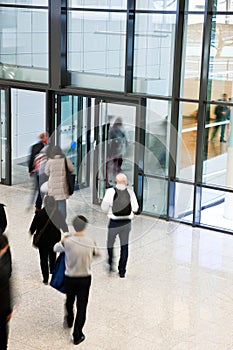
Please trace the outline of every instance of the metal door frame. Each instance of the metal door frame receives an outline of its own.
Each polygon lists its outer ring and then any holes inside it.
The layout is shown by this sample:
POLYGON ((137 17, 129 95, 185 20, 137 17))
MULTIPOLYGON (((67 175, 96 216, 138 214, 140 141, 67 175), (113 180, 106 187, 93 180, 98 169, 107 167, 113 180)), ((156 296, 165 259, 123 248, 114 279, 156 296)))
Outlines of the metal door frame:
POLYGON ((142 147, 140 145, 144 146, 145 134, 145 110, 146 102, 144 98, 134 99, 136 100, 131 100, 116 98, 104 98, 103 99, 99 98, 95 99, 94 131, 94 146, 93 169, 93 191, 92 196, 93 200, 93 204, 100 204, 101 200, 98 199, 97 192, 97 183, 96 179, 98 160, 98 152, 96 148, 98 141, 99 128, 103 125, 99 125, 100 115, 100 109, 99 107, 101 102, 136 107, 135 126, 135 136, 134 143, 135 141, 134 158, 134 172, 133 176, 134 190, 136 195, 138 199, 140 209, 142 208, 143 194, 143 181, 140 180, 143 175, 144 163, 144 155, 142 151, 142 147))

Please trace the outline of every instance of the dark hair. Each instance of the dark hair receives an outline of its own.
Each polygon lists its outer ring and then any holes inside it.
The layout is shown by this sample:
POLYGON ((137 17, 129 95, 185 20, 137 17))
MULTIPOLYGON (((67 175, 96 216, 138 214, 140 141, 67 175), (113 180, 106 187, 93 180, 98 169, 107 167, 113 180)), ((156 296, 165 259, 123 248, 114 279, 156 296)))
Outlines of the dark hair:
POLYGON ((88 221, 86 217, 82 215, 78 215, 73 219, 72 223, 75 230, 77 232, 84 230, 84 227, 85 229, 87 222, 88 224, 88 221))
POLYGON ((62 150, 60 146, 56 145, 54 146, 53 147, 50 153, 50 157, 53 158, 57 155, 59 155, 63 157, 64 159, 65 155, 62 150))

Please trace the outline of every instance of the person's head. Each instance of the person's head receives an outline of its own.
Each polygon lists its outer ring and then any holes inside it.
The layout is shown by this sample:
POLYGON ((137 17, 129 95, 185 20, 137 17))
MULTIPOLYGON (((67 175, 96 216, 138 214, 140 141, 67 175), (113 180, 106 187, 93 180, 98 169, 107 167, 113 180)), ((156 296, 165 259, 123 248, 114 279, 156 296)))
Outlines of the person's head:
POLYGON ((114 124, 116 126, 122 126, 123 122, 122 124, 122 119, 123 118, 119 117, 115 119, 114 124))
POLYGON ((228 97, 227 93, 223 93, 222 98, 223 101, 227 101, 228 99, 228 97))
POLYGON ((75 231, 78 232, 83 231, 85 228, 88 222, 87 218, 85 216, 81 215, 77 215, 73 220, 72 223, 75 231))
POLYGON ((116 175, 116 183, 119 185, 127 185, 127 178, 125 174, 121 173, 120 173, 116 175))
POLYGON ((59 156, 65 157, 65 156, 61 148, 59 147, 61 146, 56 145, 55 144, 52 148, 50 155, 51 158, 53 158, 58 155, 59 156))
POLYGON ((49 140, 48 133, 46 132, 40 132, 38 135, 38 136, 40 140, 41 141, 46 144, 48 144, 48 138, 49 140))

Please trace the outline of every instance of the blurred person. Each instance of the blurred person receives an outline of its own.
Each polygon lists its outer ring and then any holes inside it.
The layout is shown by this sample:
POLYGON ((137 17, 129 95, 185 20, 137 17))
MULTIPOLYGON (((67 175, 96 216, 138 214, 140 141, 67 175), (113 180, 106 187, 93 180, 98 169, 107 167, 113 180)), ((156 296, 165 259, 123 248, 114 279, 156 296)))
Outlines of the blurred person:
POLYGON ((40 190, 39 178, 38 167, 38 161, 36 165, 36 157, 47 144, 48 146, 48 139, 49 141, 48 133, 46 132, 40 132, 38 135, 39 141, 31 146, 30 154, 28 162, 28 166, 29 176, 32 177, 33 175, 34 179, 35 193, 37 193, 37 195, 35 205, 35 211, 39 211, 41 209, 42 205, 42 198, 40 190))
POLYGON ((127 140, 125 132, 123 127, 122 118, 118 117, 114 122, 112 126, 109 130, 109 158, 111 161, 109 163, 109 167, 111 166, 111 162, 112 162, 112 165, 113 177, 115 177, 117 173, 121 172, 121 168, 123 163, 123 155, 125 151, 125 147, 127 146, 127 140))
POLYGON ((7 225, 7 218, 5 208, 5 204, 1 203, 0 204, 0 234, 3 234, 5 232, 7 225))
MULTIPOLYGON (((216 122, 224 122, 224 123, 220 125, 216 125, 214 128, 211 140, 214 141, 214 137, 215 138, 219 128, 221 128, 220 137, 220 142, 226 143, 225 136, 226 121, 229 120, 230 114, 230 110, 228 106, 222 105, 217 105, 215 108, 216 122)), ((228 96, 225 92, 224 94, 223 92, 221 101, 227 102, 228 100, 228 96)))
POLYGON ((66 176, 66 169, 65 162, 67 162, 68 170, 73 173, 74 168, 72 162, 67 158, 58 145, 54 145, 51 150, 50 157, 47 162, 45 166, 45 174, 48 175, 48 195, 54 197, 57 202, 58 208, 62 215, 66 218, 67 212, 66 205, 66 201, 69 197, 69 193, 68 188, 66 176))
POLYGON ((78 214, 73 220, 73 227, 76 233, 64 236, 62 240, 54 246, 54 252, 65 252, 65 263, 66 267, 65 274, 65 283, 66 297, 65 308, 64 327, 73 328, 73 343, 76 345, 85 340, 85 335, 82 333, 86 318, 86 311, 88 302, 92 276, 91 275, 91 262, 93 256, 100 255, 96 245, 96 242, 85 234, 85 229, 88 222, 87 217, 78 214), (75 300, 76 298, 76 316, 74 322, 74 311, 73 309, 75 300))
POLYGON ((6 350, 7 348, 8 341, 9 325, 9 321, 12 315, 11 284, 10 280, 12 271, 12 262, 10 249, 8 239, 3 233, 0 237, 0 350, 6 350))
POLYGON ((120 258, 118 264, 118 272, 120 277, 123 278, 125 277, 127 261, 128 259, 128 248, 129 234, 131 230, 131 221, 139 208, 136 196, 133 190, 127 189, 127 178, 125 174, 119 173, 116 177, 116 188, 108 188, 101 204, 101 208, 104 212, 108 212, 109 223, 108 224, 108 231, 107 244, 108 256, 109 272, 114 272, 113 263, 113 249, 114 245, 117 235, 119 236, 121 246, 120 253, 120 258), (119 212, 114 214, 114 202, 117 198, 119 196, 119 203, 120 207, 119 212), (128 213, 124 213, 125 209, 127 209, 128 213), (127 194, 128 196, 128 204, 127 201, 127 194), (124 194, 124 196, 120 197, 120 196, 124 194))
POLYGON ((52 250, 55 244, 60 241, 61 237, 61 230, 64 232, 68 232, 68 227, 63 216, 60 213, 57 208, 57 204, 53 196, 46 196, 44 199, 44 205, 43 209, 35 214, 29 229, 30 234, 32 235, 40 230, 44 228, 44 232, 39 242, 39 247, 40 265, 43 278, 43 283, 47 285, 49 278, 49 273, 52 273, 55 265, 56 257, 56 253, 52 250))

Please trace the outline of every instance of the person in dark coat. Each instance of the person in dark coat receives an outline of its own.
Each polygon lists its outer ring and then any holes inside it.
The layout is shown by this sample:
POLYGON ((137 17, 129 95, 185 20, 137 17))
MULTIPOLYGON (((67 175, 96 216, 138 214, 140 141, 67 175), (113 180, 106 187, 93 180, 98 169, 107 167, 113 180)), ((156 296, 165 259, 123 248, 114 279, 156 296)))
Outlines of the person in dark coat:
POLYGON ((64 232, 68 232, 68 227, 66 223, 65 219, 57 209, 57 204, 53 196, 46 196, 44 199, 44 206, 42 210, 36 213, 34 217, 29 230, 32 235, 37 232, 44 228, 44 232, 39 242, 38 249, 39 247, 40 265, 43 278, 43 283, 47 285, 49 278, 49 272, 52 273, 55 265, 56 258, 56 254, 53 250, 55 243, 59 242, 61 238, 61 230, 64 232))
POLYGON ((7 237, 3 233, 0 237, 0 350, 6 350, 8 342, 9 322, 12 314, 11 293, 11 288, 10 279, 12 271, 12 265, 11 254, 7 237))
POLYGON ((42 206, 42 197, 40 192, 39 179, 39 175, 36 170, 35 167, 35 159, 36 157, 47 144, 48 146, 48 133, 46 132, 42 132, 38 134, 39 140, 36 144, 35 144, 31 146, 30 157, 29 155, 28 166, 29 175, 30 177, 34 176, 35 180, 35 192, 37 192, 37 196, 35 204, 36 211, 40 210, 42 206))
POLYGON ((109 130, 109 137, 110 145, 109 152, 110 152, 109 156, 113 163, 113 177, 114 177, 121 171, 121 167, 123 162, 123 154, 127 145, 127 140, 125 132, 123 127, 122 118, 119 117, 114 121, 113 125, 109 130))

